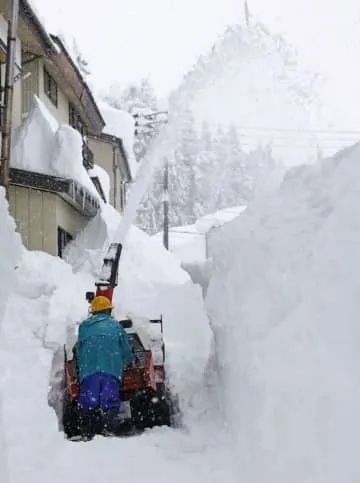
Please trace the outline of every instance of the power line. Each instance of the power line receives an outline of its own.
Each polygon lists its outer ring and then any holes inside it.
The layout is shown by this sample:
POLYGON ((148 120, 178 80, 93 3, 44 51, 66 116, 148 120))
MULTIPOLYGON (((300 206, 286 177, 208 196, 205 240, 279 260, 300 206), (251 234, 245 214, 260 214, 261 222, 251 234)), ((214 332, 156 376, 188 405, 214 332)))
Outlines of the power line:
POLYGON ((270 132, 293 133, 297 135, 299 134, 310 135, 318 135, 322 134, 329 135, 329 134, 336 135, 345 135, 358 136, 360 139, 360 130, 346 129, 316 129, 312 130, 292 128, 280 127, 271 127, 249 126, 244 126, 230 121, 227 123, 217 123, 204 121, 203 123, 198 121, 194 123, 197 127, 201 127, 205 124, 211 127, 227 127, 234 126, 241 131, 270 132))
MULTIPOLYGON (((270 148, 297 148, 301 149, 318 148, 316 147, 331 149, 339 149, 345 146, 347 146, 357 143, 355 141, 344 140, 348 142, 338 142, 330 144, 328 141, 327 143, 321 142, 317 142, 317 143, 309 141, 309 142, 304 144, 292 143, 291 142, 279 144, 280 143, 268 143, 270 148)), ((242 147, 256 148, 261 147, 261 142, 256 142, 255 140, 252 142, 243 142, 239 141, 239 146, 242 147)))

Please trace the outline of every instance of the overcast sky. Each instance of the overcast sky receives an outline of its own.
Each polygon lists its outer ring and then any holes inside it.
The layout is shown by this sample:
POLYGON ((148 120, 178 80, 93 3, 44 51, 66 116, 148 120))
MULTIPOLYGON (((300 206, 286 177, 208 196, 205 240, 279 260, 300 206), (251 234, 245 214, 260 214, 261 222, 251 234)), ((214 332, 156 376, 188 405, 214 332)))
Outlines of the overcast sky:
MULTIPOLYGON (((208 50, 229 24, 243 22, 244 16, 243 0, 104 0, 93 2, 86 0, 31 0, 36 7, 41 18, 54 33, 62 31, 67 37, 73 34, 89 62, 97 89, 103 89, 116 80, 126 84, 143 76, 149 76, 160 95, 165 95, 180 82, 182 76, 195 61, 198 55, 208 50)), ((250 10, 276 33, 283 33, 287 40, 297 48, 304 62, 312 68, 331 76, 335 88, 347 89, 347 80, 352 79, 352 89, 360 89, 360 40, 360 0, 248 0, 250 10)))

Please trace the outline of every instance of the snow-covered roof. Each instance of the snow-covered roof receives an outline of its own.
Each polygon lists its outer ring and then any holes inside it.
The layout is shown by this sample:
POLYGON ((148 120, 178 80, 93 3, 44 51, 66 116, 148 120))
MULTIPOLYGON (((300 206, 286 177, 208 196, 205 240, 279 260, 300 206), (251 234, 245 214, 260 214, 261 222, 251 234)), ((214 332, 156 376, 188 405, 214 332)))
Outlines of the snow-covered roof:
POLYGON ((128 112, 113 107, 101 100, 98 100, 97 103, 105 122, 105 126, 102 133, 118 137, 122 141, 130 171, 132 178, 135 178, 138 167, 138 164, 135 157, 133 148, 135 136, 135 120, 128 112))
MULTIPOLYGON (((169 239, 170 251, 174 253, 181 261, 189 263, 196 261, 204 261, 207 256, 207 233, 214 228, 219 227, 231 221, 245 210, 247 206, 236 206, 220 210, 214 213, 203 216, 192 225, 185 225, 171 228, 169 239)), ((163 233, 162 231, 153 236, 160 242, 162 242, 163 233)))
POLYGON ((235 218, 245 210, 247 206, 236 206, 223 209, 211 214, 206 215, 199 219, 195 224, 196 230, 201 233, 205 233, 213 228, 221 226, 226 223, 233 220, 235 218))

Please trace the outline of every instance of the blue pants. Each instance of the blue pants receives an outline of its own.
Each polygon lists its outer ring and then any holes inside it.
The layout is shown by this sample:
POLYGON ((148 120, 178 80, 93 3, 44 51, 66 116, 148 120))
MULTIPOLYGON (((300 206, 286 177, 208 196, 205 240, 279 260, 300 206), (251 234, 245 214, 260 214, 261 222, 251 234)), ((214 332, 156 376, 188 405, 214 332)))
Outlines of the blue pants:
POLYGON ((120 408, 121 401, 120 398, 120 382, 118 378, 104 373, 97 373, 83 379, 80 385, 80 389, 79 404, 82 410, 92 410, 100 407, 103 410, 107 410, 111 408, 120 408))

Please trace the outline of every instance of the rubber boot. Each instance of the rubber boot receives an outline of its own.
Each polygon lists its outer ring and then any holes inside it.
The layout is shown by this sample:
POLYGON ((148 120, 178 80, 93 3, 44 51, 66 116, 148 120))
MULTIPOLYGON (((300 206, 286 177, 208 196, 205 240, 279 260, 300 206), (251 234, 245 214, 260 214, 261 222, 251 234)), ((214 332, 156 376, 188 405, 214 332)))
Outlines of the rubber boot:
POLYGON ((80 425, 82 440, 85 441, 89 441, 93 439, 96 433, 97 415, 96 410, 81 410, 80 415, 80 425))
POLYGON ((106 436, 113 436, 115 432, 116 426, 116 422, 119 411, 119 409, 117 408, 109 408, 111 409, 104 410, 103 413, 103 435, 106 436))
POLYGON ((114 436, 121 435, 129 431, 129 428, 131 428, 131 423, 126 420, 125 421, 120 408, 111 408, 103 412, 104 416, 103 415, 104 424, 104 435, 109 436, 114 436))

